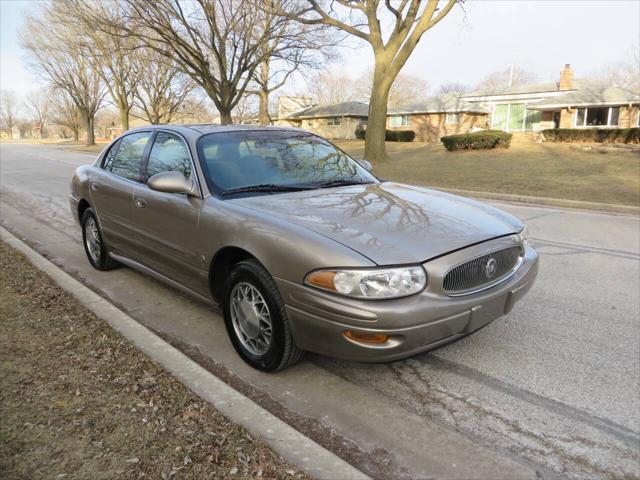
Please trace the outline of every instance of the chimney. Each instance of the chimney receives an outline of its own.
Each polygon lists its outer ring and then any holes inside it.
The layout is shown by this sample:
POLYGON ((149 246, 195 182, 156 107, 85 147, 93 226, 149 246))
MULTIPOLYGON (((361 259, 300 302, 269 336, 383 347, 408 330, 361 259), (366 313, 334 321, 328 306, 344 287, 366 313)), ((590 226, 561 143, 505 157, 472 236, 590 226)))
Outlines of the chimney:
POLYGON ((573 71, 571 68, 570 64, 565 64, 564 69, 560 73, 559 90, 570 90, 574 88, 573 83, 573 71))

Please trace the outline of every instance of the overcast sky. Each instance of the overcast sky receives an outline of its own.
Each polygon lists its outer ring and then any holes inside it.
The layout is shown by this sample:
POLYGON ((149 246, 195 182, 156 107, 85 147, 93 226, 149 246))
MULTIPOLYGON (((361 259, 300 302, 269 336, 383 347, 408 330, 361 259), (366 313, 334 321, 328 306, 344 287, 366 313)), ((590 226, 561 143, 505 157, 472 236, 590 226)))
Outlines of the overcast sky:
MULTIPOLYGON (((425 34, 402 72, 425 78, 434 90, 441 84, 452 81, 474 85, 489 72, 505 69, 511 64, 536 72, 541 81, 554 80, 565 63, 570 63, 574 68, 577 76, 585 75, 605 64, 628 58, 631 49, 638 48, 640 40, 640 0, 581 0, 565 1, 543 0, 467 0, 462 8, 457 7, 441 22, 425 34)), ((23 54, 17 42, 17 31, 22 24, 23 12, 34 7, 35 1, 0 0, 1 39, 0 60, 0 85, 2 89, 14 90, 21 94, 38 87, 38 81, 23 64, 23 54)), ((343 64, 332 67, 356 77, 372 64, 373 58, 369 45, 359 44, 351 48, 342 48, 343 64)), ((288 93, 304 90, 304 86, 299 79, 287 88, 288 93)))

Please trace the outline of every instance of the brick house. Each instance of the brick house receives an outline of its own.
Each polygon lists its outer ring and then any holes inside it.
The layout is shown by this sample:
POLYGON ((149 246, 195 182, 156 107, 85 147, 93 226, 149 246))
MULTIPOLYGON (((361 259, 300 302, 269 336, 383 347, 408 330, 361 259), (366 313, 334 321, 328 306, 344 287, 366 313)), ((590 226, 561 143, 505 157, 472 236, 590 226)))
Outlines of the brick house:
POLYGON ((413 130, 416 134, 416 140, 426 142, 437 142, 443 136, 472 131, 488 128, 489 116, 489 109, 482 105, 465 101, 456 93, 449 93, 436 97, 430 98, 425 101, 388 109, 387 129, 394 130, 413 130))
MULTIPOLYGON (((389 108, 386 128, 393 130, 413 130, 416 134, 416 141, 436 142, 443 136, 480 130, 488 128, 513 132, 529 132, 552 128, 627 128, 640 126, 640 94, 620 87, 587 80, 575 79, 572 68, 567 64, 561 72, 557 82, 552 82, 500 88, 489 91, 477 91, 469 93, 449 93, 412 104, 389 108)), ((311 106, 280 114, 276 124, 302 127, 331 139, 353 139, 357 128, 367 125, 368 104, 360 102, 343 102, 337 104, 311 106)))
POLYGON ((365 126, 368 116, 368 104, 360 102, 352 101, 333 104, 311 106, 285 115, 279 115, 274 124, 279 125, 292 126, 308 130, 330 139, 354 139, 356 130, 365 126))
POLYGON ((550 128, 583 128, 587 127, 610 128, 626 128, 638 126, 640 94, 616 86, 594 81, 575 79, 572 68, 567 64, 561 72, 558 82, 535 84, 504 88, 491 91, 477 91, 461 96, 462 100, 484 106, 490 110, 489 128, 515 132, 535 131, 550 128))

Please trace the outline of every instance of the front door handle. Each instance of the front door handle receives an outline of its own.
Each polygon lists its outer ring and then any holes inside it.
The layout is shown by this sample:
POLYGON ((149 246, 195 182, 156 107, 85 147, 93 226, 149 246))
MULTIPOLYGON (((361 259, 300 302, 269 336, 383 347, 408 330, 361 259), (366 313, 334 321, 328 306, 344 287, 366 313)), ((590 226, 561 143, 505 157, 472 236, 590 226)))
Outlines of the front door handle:
POLYGON ((99 190, 100 184, 94 181, 90 183, 90 186, 92 191, 96 191, 99 190))
POLYGON ((136 198, 134 202, 136 208, 145 208, 147 204, 146 200, 145 200, 141 198, 136 198))

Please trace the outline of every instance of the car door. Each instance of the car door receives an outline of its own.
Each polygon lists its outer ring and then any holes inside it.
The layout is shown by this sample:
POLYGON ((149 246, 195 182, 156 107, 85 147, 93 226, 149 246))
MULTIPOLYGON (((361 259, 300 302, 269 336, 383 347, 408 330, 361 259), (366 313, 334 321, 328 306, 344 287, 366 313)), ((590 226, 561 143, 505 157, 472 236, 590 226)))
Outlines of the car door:
POLYGON ((139 184, 142 178, 142 172, 144 153, 149 143, 152 133, 151 131, 133 133, 123 137, 113 144, 104 157, 100 168, 90 177, 90 192, 91 202, 96 212, 105 241, 112 250, 129 256, 133 252, 136 238, 135 229, 132 224, 132 207, 134 187, 139 184))
POLYGON ((142 238, 139 247, 141 256, 145 265, 195 291, 206 294, 208 270, 202 261, 201 243, 198 242, 198 221, 203 202, 202 198, 182 194, 153 191, 146 185, 146 181, 155 174, 168 171, 179 171, 187 177, 198 181, 189 149, 185 141, 177 134, 166 131, 157 131, 150 148, 143 175, 144 183, 135 187, 133 203, 133 220, 142 238))

